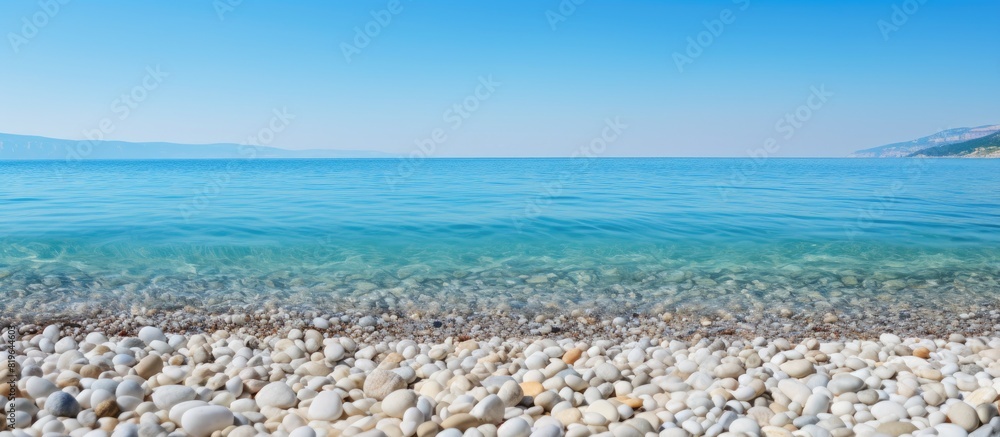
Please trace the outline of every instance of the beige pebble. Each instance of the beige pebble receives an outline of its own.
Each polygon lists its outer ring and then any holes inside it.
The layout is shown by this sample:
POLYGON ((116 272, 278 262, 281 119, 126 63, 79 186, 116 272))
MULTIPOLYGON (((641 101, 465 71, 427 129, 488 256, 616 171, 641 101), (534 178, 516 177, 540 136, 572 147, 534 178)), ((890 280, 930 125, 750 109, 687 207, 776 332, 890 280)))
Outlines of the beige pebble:
POLYGON ((467 429, 477 427, 483 423, 477 418, 467 413, 459 413, 454 415, 450 416, 441 423, 441 427, 445 429, 452 428, 458 429, 463 432, 467 429))
POLYGON ((566 351, 562 358, 562 361, 569 365, 573 365, 582 355, 582 350, 578 348, 573 348, 566 351))
POLYGON ((520 384, 520 386, 523 392, 524 396, 534 397, 545 391, 545 389, 541 383, 535 382, 524 382, 520 384))
POLYGON ((108 399, 103 401, 93 409, 98 418, 116 417, 120 414, 120 409, 117 403, 114 399, 108 399))

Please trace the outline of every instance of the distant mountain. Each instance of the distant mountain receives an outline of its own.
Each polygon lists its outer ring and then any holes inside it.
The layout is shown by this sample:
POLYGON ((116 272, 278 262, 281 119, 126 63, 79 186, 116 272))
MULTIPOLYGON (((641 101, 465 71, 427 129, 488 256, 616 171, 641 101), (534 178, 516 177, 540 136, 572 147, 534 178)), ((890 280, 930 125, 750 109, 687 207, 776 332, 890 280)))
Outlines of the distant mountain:
POLYGON ((0 133, 0 160, 83 160, 116 159, 141 160, 146 159, 230 159, 271 158, 390 158, 396 155, 367 151, 315 149, 311 150, 290 150, 273 147, 223 143, 198 145, 157 142, 148 142, 138 143, 115 141, 70 140, 0 133))
POLYGON ((947 129, 934 134, 906 142, 895 143, 858 151, 848 157, 906 157, 926 149, 958 143, 983 137, 1000 132, 1000 125, 988 125, 979 127, 947 129))
POLYGON ((1000 132, 986 136, 967 141, 939 146, 926 149, 914 153, 909 156, 920 157, 983 157, 1000 158, 1000 132))

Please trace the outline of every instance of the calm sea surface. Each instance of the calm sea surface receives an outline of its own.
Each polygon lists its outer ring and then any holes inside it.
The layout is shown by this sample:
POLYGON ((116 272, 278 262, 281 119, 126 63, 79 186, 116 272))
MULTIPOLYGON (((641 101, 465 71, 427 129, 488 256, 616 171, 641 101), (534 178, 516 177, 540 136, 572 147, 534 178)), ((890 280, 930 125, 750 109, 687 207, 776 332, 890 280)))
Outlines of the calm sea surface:
POLYGON ((0 162, 0 288, 8 294, 7 309, 38 310, 105 301, 121 305, 198 305, 208 308, 267 304, 397 309, 425 307, 600 308, 610 311, 660 310, 683 306, 753 308, 780 302, 808 305, 848 306, 884 295, 924 301, 995 301, 1000 294, 1000 160, 724 159, 506 159, 358 160, 0 162))

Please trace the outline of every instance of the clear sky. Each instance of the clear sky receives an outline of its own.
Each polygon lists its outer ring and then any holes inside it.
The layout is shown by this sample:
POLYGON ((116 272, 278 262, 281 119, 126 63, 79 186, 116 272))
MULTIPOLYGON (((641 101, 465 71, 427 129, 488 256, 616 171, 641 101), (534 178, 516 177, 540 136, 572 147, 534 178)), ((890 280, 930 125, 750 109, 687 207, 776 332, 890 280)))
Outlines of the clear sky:
POLYGON ((356 149, 408 154, 422 147, 432 156, 570 156, 604 135, 606 147, 596 148, 603 156, 747 156, 773 138, 769 156, 842 156, 854 150, 915 138, 946 128, 1000 123, 999 1, 886 0, 804 1, 727 0, 691 1, 524 0, 237 1, 0 1, 0 132, 78 139, 105 127, 105 139, 194 143, 244 142, 252 135, 278 147, 356 149), (288 114, 275 124, 275 111, 288 114), (259 134, 273 125, 279 132, 259 134))

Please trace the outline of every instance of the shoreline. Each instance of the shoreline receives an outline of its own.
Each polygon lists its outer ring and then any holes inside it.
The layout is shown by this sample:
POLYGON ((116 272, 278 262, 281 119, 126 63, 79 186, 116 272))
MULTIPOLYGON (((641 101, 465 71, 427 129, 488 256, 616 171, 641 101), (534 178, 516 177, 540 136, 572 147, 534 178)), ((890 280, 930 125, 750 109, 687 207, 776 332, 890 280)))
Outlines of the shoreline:
MULTIPOLYGON (((390 329, 377 336, 383 325, 366 326, 359 336, 335 336, 323 330, 236 320, 230 314, 230 329, 200 327, 204 333, 178 334, 152 326, 135 326, 123 334, 86 331, 84 326, 23 327, 15 342, 17 400, 14 413, 21 424, 33 423, 31 433, 0 431, 0 437, 49 434, 79 437, 150 435, 248 437, 263 434, 299 437, 330 436, 401 437, 424 436, 577 437, 607 433, 616 437, 707 435, 898 435, 937 432, 941 435, 993 435, 999 431, 1000 337, 967 337, 956 332, 939 339, 919 339, 878 332, 875 340, 790 340, 778 337, 747 339, 708 336, 688 341, 633 332, 634 337, 571 339, 564 330, 527 339, 454 335, 434 341, 419 341, 390 329)), ((0 369, 0 386, 12 375, 0 369)))
POLYGON ((743 314, 717 309, 691 309, 653 313, 645 312, 619 313, 611 309, 602 311, 577 309, 570 311, 548 308, 532 311, 501 309, 488 312, 451 310, 447 312, 430 310, 324 312, 308 309, 293 309, 271 306, 264 308, 243 307, 223 312, 205 310, 189 306, 170 310, 134 306, 129 310, 87 310, 76 313, 46 314, 16 313, 10 320, 25 333, 37 333, 46 325, 57 324, 70 328, 66 335, 98 331, 118 335, 136 335, 142 326, 153 326, 168 332, 187 334, 210 332, 221 329, 259 336, 287 333, 290 329, 315 329, 327 336, 347 336, 366 341, 380 341, 388 337, 408 338, 419 341, 441 341, 447 338, 461 336, 471 339, 508 338, 554 338, 634 340, 640 337, 666 337, 685 340, 705 338, 748 339, 780 337, 795 341, 811 338, 822 340, 849 339, 877 339, 876 333, 891 333, 905 337, 944 338, 955 333, 967 336, 1000 336, 1000 310, 992 309, 984 302, 981 306, 974 305, 949 308, 932 308, 896 304, 877 310, 846 309, 841 311, 825 306, 813 310, 780 308, 743 314))

